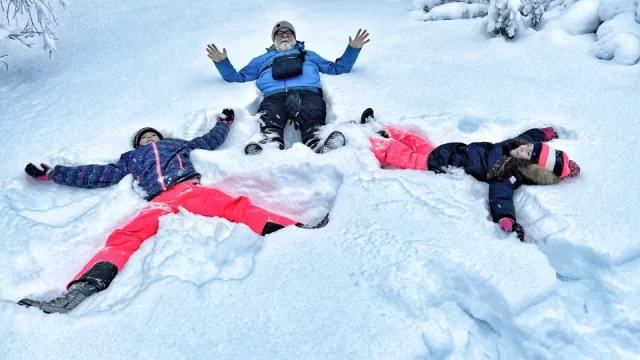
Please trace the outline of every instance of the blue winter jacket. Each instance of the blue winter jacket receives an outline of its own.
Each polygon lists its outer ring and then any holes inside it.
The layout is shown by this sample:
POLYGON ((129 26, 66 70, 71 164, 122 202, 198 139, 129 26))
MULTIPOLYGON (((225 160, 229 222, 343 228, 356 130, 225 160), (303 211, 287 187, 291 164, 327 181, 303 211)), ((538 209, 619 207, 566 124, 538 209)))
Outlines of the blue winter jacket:
POLYGON ((316 90, 321 89, 319 73, 334 75, 350 72, 357 59, 360 50, 348 45, 343 55, 334 62, 330 62, 312 51, 306 51, 306 56, 303 65, 303 71, 302 75, 282 80, 273 80, 271 66, 275 57, 283 55, 299 54, 300 50, 304 50, 304 42, 298 41, 294 49, 284 52, 279 52, 272 46, 266 53, 255 58, 246 66, 238 72, 234 68, 228 58, 218 63, 214 63, 224 80, 228 82, 244 82, 256 80, 256 84, 265 97, 273 94, 290 90, 316 90))
MULTIPOLYGON (((508 217, 516 220, 515 208, 513 202, 513 196, 516 189, 523 185, 530 185, 535 184, 515 168, 504 180, 488 180, 487 174, 494 165, 500 160, 503 155, 509 155, 510 151, 519 146, 512 140, 508 140, 498 143, 480 142, 468 144, 460 143, 449 143, 438 146, 428 156, 428 169, 437 173, 444 172, 444 168, 448 166, 463 168, 465 172, 480 181, 489 183, 489 204, 492 217, 495 222, 504 217, 508 217)), ((544 141, 544 133, 538 129, 531 129, 516 137, 531 142, 537 142, 544 141)))
POLYGON ((222 144, 228 135, 229 127, 225 122, 218 122, 209 133, 189 141, 177 139, 171 139, 163 140, 138 147, 121 155, 118 163, 105 165, 64 166, 56 165, 48 174, 49 179, 59 184, 83 188, 98 188, 110 186, 116 184, 128 174, 132 174, 139 187, 144 191, 143 198, 150 200, 170 187, 188 179, 199 178, 200 174, 196 171, 189 158, 190 152, 195 149, 214 150, 222 144))

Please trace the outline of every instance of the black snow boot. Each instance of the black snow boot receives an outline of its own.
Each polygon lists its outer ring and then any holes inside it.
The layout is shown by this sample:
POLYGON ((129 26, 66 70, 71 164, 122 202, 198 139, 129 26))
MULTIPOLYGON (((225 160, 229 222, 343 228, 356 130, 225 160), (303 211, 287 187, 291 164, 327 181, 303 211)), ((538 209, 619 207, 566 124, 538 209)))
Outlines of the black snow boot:
POLYGON ((284 228, 284 226, 276 223, 270 222, 268 221, 263 228, 261 235, 264 236, 272 233, 284 228))
POLYGON ((372 108, 368 108, 364 110, 361 116, 361 121, 360 119, 361 124, 365 124, 369 122, 370 121, 374 120, 374 111, 372 108))
POLYGON ((326 214, 324 218, 318 223, 314 225, 312 224, 296 224, 296 226, 301 228, 308 229, 317 229, 322 228, 328 224, 329 222, 329 214, 326 214))
POLYGON ((245 147, 244 151, 246 155, 254 155, 258 154, 262 151, 262 147, 257 143, 250 143, 245 147))
POLYGON ((324 154, 332 150, 334 150, 345 145, 346 141, 345 137, 340 131, 335 131, 330 134, 322 145, 315 152, 319 154, 324 154))
POLYGON ((27 299, 23 299, 18 302, 18 304, 26 307, 37 307, 47 314, 54 313, 66 313, 77 307, 81 303, 88 297, 98 292, 98 288, 94 285, 88 282, 82 281, 78 281, 73 284, 59 297, 47 302, 43 302, 27 299))

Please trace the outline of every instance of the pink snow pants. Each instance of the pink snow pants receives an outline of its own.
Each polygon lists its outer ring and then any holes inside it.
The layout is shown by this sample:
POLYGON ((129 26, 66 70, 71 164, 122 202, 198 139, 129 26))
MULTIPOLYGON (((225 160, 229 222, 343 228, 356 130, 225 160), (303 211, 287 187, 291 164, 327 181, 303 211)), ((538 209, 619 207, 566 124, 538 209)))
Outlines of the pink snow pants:
POLYGON ((107 261, 116 265, 120 272, 130 257, 141 245, 145 240, 154 235, 158 231, 159 223, 159 217, 171 213, 176 213, 179 206, 195 214, 213 217, 221 217, 233 222, 246 224, 256 233, 260 235, 266 223, 271 222, 286 226, 298 223, 288 218, 271 213, 252 204, 248 198, 243 196, 234 198, 216 189, 201 186, 189 181, 173 186, 156 197, 151 201, 151 205, 142 210, 130 223, 110 234, 103 249, 94 256, 72 280, 77 280, 95 264, 101 261, 107 261))
POLYGON ((401 169, 427 170, 427 160, 429 155, 434 148, 432 144, 416 135, 408 133, 392 127, 386 126, 383 128, 390 134, 390 139, 379 137, 370 137, 371 149, 382 166, 389 165, 401 169))

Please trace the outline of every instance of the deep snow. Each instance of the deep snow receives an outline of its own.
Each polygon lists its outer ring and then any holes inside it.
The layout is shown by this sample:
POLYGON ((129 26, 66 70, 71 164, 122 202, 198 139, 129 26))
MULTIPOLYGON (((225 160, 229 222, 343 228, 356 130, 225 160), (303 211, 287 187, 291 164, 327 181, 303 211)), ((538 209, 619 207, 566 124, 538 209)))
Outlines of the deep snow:
POLYGON ((72 3, 60 17, 58 51, 53 61, 5 40, 0 45, 11 53, 9 72, 0 74, 0 129, 3 139, 0 203, 0 350, 3 359, 65 358, 394 359, 634 359, 640 357, 640 244, 634 232, 639 216, 640 193, 636 184, 640 171, 637 156, 640 68, 602 61, 590 56, 596 35, 569 35, 563 26, 533 31, 513 42, 483 36, 478 29, 481 19, 423 23, 407 1, 345 1, 259 3, 244 1, 145 2, 117 0, 72 3), (234 107, 238 117, 222 150, 192 153, 205 184, 250 197, 259 205, 302 221, 314 221, 331 210, 331 223, 319 231, 289 228, 261 239, 240 224, 183 213, 163 217, 158 235, 146 241, 107 290, 92 297, 67 316, 48 315, 13 304, 26 295, 46 300, 60 293, 69 278, 100 248, 109 232, 122 225, 144 206, 127 177, 116 186, 99 190, 73 189, 27 179, 22 169, 27 162, 62 164, 102 163, 117 160, 138 128, 151 125, 177 137, 195 137, 210 128, 223 107, 234 107), (499 141, 534 126, 556 126, 561 136, 552 145, 569 153, 582 167, 582 175, 556 186, 521 188, 515 197, 518 220, 537 244, 523 244, 500 230, 488 217, 487 186, 458 171, 445 175, 414 171, 382 170, 368 148, 367 129, 351 123, 365 107, 374 107, 379 121, 415 130, 437 144, 452 141, 499 141), (283 152, 269 151, 251 158, 242 153, 243 144, 258 133, 255 113, 260 100, 254 84, 225 84, 204 52, 207 42, 226 48, 237 69, 267 48, 272 25, 283 18, 291 21, 308 48, 329 59, 337 58, 360 26, 372 33, 351 74, 322 77, 331 121, 322 134, 338 129, 346 133, 349 146, 321 156, 297 143, 283 152))

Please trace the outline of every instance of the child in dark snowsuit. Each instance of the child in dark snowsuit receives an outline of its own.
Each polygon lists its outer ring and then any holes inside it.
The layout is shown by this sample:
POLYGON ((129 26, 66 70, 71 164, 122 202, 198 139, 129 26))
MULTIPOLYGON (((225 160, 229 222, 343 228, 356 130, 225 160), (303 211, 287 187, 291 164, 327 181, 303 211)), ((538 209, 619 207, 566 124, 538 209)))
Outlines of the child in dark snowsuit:
MULTIPOLYGON (((372 151, 383 166, 389 166, 402 169, 429 170, 442 174, 447 166, 463 168, 465 172, 478 180, 489 184, 489 199, 492 218, 507 232, 516 232, 519 239, 524 242, 525 236, 524 229, 516 221, 515 208, 513 202, 513 192, 522 185, 549 185, 557 183, 564 178, 577 176, 580 172, 579 166, 573 161, 569 159, 566 153, 549 147, 545 142, 558 138, 556 131, 552 128, 531 129, 515 138, 498 143, 480 142, 468 144, 460 143, 448 143, 435 147, 420 137, 389 126, 384 126, 378 136, 370 138, 372 151)), ((362 115, 361 124, 374 121, 372 109, 366 109, 362 115)))
MULTIPOLYGON (((59 165, 52 168, 42 163, 43 170, 29 163, 25 169, 28 174, 37 180, 50 180, 59 184, 83 188, 100 188, 116 184, 128 174, 132 174, 145 199, 152 203, 144 209, 128 224, 112 233, 108 238, 104 248, 95 255, 71 281, 62 296, 46 303, 27 299, 20 300, 19 305, 38 307, 47 313, 65 313, 73 309, 89 296, 107 288, 116 275, 125 265, 130 257, 144 241, 156 233, 159 225, 159 217, 171 213, 176 213, 179 206, 198 215, 222 217, 230 221, 246 224, 257 234, 266 235, 290 225, 304 226, 291 219, 277 215, 256 206, 246 197, 232 197, 216 189, 199 185, 200 174, 196 172, 190 160, 190 152, 195 149, 214 150, 224 142, 234 118, 233 110, 225 109, 222 118, 218 115, 218 122, 209 133, 189 141, 174 139, 164 139, 161 133, 152 128, 143 128, 136 133, 133 140, 134 149, 123 154, 116 164, 68 167, 59 165)), ((317 227, 323 226, 329 221, 326 217, 317 227)))

